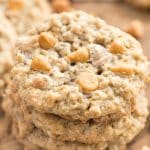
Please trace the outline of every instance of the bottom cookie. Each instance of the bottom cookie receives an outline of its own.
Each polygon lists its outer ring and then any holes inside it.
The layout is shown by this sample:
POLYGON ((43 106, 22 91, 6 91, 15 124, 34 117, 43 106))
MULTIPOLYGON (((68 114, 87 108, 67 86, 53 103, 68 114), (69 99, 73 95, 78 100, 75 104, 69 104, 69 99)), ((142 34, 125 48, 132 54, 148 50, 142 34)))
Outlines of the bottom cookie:
POLYGON ((24 150, 106 150, 104 149, 111 150, 125 150, 125 145, 117 145, 113 144, 109 145, 104 142, 97 144, 87 145, 89 144, 84 144, 76 142, 64 142, 56 140, 54 140, 44 134, 41 130, 37 129, 35 129, 28 137, 27 139, 22 142, 25 144, 27 149, 24 150))

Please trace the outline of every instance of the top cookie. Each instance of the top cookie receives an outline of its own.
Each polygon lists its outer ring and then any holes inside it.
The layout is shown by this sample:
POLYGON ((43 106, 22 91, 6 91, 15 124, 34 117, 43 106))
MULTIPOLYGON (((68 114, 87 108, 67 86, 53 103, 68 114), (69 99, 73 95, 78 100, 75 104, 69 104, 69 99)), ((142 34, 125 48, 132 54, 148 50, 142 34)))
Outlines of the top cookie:
POLYGON ((136 98, 144 87, 144 82, 147 77, 149 63, 144 56, 140 45, 134 38, 118 29, 107 24, 102 20, 79 11, 80 12, 63 13, 59 15, 55 14, 51 15, 50 19, 31 31, 27 36, 21 39, 17 44, 16 65, 13 69, 12 73, 13 77, 13 81, 16 85, 17 92, 22 101, 24 101, 26 105, 40 112, 49 113, 57 115, 68 120, 77 120, 85 122, 93 118, 97 123, 103 118, 119 118, 132 112, 136 106, 136 98))
POLYGON ((150 0, 125 0, 128 2, 139 8, 146 9, 150 9, 150 0))
POLYGON ((12 23, 16 29, 17 33, 20 35, 26 33, 30 28, 34 26, 39 22, 46 19, 49 15, 51 11, 50 10, 50 4, 48 4, 46 0, 4 0, 0 0, 1 9, 2 9, 7 17, 12 23))

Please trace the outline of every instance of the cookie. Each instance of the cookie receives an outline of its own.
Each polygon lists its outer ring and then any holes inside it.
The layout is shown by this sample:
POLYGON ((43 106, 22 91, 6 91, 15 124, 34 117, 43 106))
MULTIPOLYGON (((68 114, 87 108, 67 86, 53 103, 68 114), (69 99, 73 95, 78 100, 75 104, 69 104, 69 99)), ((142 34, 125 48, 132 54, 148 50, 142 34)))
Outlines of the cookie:
MULTIPOLYGON (((1 74, 0 79, 0 100, 1 102, 2 100, 3 98, 3 93, 6 86, 7 76, 7 75, 11 68, 13 64, 12 55, 12 49, 14 46, 16 38, 16 34, 13 28, 8 20, 1 14, 0 15, 0 35, 1 33, 0 40, 0 76, 1 74)), ((1 103, 0 101, 0 104, 1 106, 1 103)))
POLYGON ((46 143, 41 146, 42 142, 36 142, 36 135, 40 133, 42 138, 54 145, 54 149, 62 149, 57 146, 57 142, 64 144, 69 149, 72 144, 75 146, 70 149, 81 149, 77 147, 82 145, 83 149, 87 147, 90 149, 105 149, 114 145, 124 145, 132 140, 143 128, 148 114, 147 105, 147 100, 144 93, 145 83, 148 79, 149 71, 149 62, 143 54, 141 46, 134 38, 114 27, 109 25, 102 20, 80 11, 75 12, 56 14, 51 15, 49 19, 30 31, 29 34, 19 40, 16 46, 16 64, 12 70, 12 81, 9 89, 7 101, 11 101, 13 105, 10 115, 14 121, 14 134, 20 139, 25 139, 34 145, 38 145, 46 149, 46 143), (34 135, 31 139, 32 132, 34 135), (143 100, 141 104, 141 99, 143 100))
POLYGON ((48 4, 46 0, 26 0, 5 0, 5 4, 2 0, 0 2, 0 4, 4 12, 7 17, 12 23, 14 27, 19 35, 25 34, 30 28, 34 26, 39 22, 46 19, 49 15, 51 11, 50 8, 50 4, 48 4))
POLYGON ((1 32, 0 41, 0 69, 1 67, 0 72, 1 76, 0 81, 0 98, 2 94, 1 94, 3 90, 3 88, 5 84, 2 80, 3 80, 4 74, 6 74, 10 69, 13 63, 12 58, 12 49, 14 46, 16 38, 16 34, 13 28, 8 20, 1 14, 0 15, 0 34, 1 32))
POLYGON ((150 0, 126 0, 127 2, 135 6, 136 7, 143 9, 150 9, 150 0))
POLYGON ((10 126, 11 122, 9 118, 5 116, 4 109, 3 111, 2 104, 4 100, 5 100, 4 95, 6 87, 8 84, 9 79, 8 77, 11 67, 12 69, 13 62, 12 55, 12 50, 14 47, 16 39, 16 34, 14 30, 14 29, 9 21, 5 18, 3 14, 0 14, 0 141, 8 135, 9 135, 10 131, 10 126))

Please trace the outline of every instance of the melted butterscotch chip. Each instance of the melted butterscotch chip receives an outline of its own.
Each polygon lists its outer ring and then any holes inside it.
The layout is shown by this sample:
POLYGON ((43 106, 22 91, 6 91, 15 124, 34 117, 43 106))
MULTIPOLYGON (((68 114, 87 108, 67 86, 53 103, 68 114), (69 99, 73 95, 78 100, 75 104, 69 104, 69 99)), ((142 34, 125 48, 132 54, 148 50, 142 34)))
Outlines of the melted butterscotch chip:
POLYGON ((24 6, 25 5, 24 2, 25 4, 24 0, 9 0, 8 3, 8 8, 10 9, 17 10, 21 10, 24 6))
POLYGON ((115 67, 110 67, 110 70, 113 72, 123 74, 130 75, 134 73, 135 72, 133 68, 132 67, 120 66, 113 66, 115 67))
POLYGON ((50 64, 49 66, 48 60, 44 59, 44 57, 42 56, 36 56, 38 57, 34 57, 32 60, 31 67, 33 70, 44 71, 50 71, 51 69, 50 64))
POLYGON ((78 75, 77 80, 77 82, 84 91, 93 91, 97 89, 99 84, 97 77, 95 74, 88 72, 82 72, 78 75))
POLYGON ((125 52, 125 46, 121 43, 122 42, 118 40, 120 39, 113 41, 110 46, 109 49, 110 52, 115 54, 119 53, 122 54, 125 52))
POLYGON ((87 49, 85 48, 79 48, 77 51, 73 52, 72 53, 68 55, 68 58, 71 60, 69 61, 76 62, 87 62, 89 59, 89 53, 87 49))
POLYGON ((41 47, 42 48, 46 50, 50 48, 51 48, 56 44, 57 40, 54 36, 49 33, 44 33, 44 32, 40 34, 39 39, 39 43, 41 47))

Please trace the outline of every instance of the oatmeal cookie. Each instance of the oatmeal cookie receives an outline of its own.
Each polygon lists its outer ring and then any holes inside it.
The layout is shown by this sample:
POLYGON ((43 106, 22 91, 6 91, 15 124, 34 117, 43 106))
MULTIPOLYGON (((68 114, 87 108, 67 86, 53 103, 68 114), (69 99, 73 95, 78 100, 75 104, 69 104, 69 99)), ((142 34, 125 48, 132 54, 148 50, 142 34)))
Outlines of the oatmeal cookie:
POLYGON ((135 6, 139 8, 146 9, 150 9, 150 0, 125 0, 129 3, 130 3, 135 6))
POLYGON ((5 89, 8 83, 9 78, 8 77, 9 72, 13 64, 12 55, 12 50, 14 47, 16 39, 16 34, 14 30, 14 29, 10 23, 5 17, 3 14, 0 14, 0 141, 6 136, 9 134, 10 130, 10 119, 7 117, 6 117, 2 108, 2 104, 5 99, 4 97, 5 89))
POLYGON ((143 128, 148 114, 147 105, 147 100, 144 93, 145 83, 149 78, 149 63, 143 53, 141 46, 134 38, 114 27, 107 24, 102 20, 80 11, 75 11, 69 13, 53 14, 49 19, 30 31, 29 34, 19 40, 16 47, 16 64, 12 70, 12 81, 7 92, 7 104, 12 103, 13 106, 9 113, 13 120, 14 135, 18 138, 44 148, 49 148, 49 144, 54 146, 53 150, 62 148, 56 145, 64 144, 67 149, 81 149, 80 147, 91 149, 105 149, 113 145, 124 145, 132 140, 143 128), (38 141, 37 137, 40 137, 41 142, 38 141), (47 141, 43 145, 42 141, 47 141))
POLYGON ((27 32, 30 28, 34 26, 39 22, 46 19, 49 15, 51 11, 50 6, 51 5, 47 3, 47 0, 4 0, 0 0, 0 4, 4 12, 7 17, 12 23, 18 34, 21 35, 27 32))
POLYGON ((1 80, 3 80, 4 74, 6 74, 10 69, 13 63, 11 55, 12 55, 12 49, 14 46, 16 38, 16 35, 14 30, 9 21, 1 14, 0 15, 0 36, 1 34, 0 39, 0 75, 1 73, 0 82, 0 97, 2 96, 3 86, 6 84, 1 80))
POLYGON ((7 19, 1 14, 0 15, 0 104, 1 106, 2 97, 4 90, 4 89, 6 85, 7 74, 12 66, 13 65, 12 54, 12 48, 14 47, 16 36, 15 32, 13 28, 7 19))

